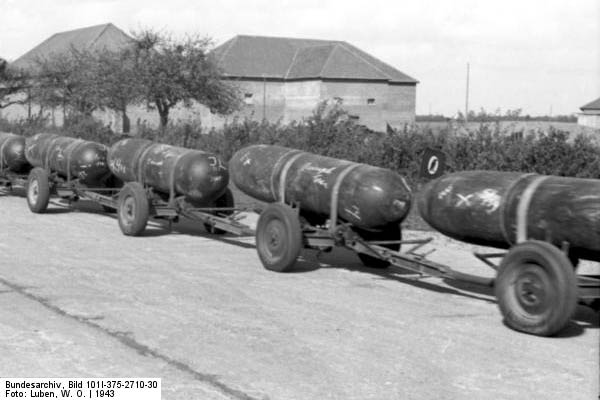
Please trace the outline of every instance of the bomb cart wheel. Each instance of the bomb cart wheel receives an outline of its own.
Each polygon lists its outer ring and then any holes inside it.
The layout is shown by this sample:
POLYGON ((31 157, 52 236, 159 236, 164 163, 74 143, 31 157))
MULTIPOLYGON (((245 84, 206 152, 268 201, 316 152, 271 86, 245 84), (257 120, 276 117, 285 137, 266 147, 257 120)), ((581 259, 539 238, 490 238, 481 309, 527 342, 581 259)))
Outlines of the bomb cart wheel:
POLYGON ((568 323, 575 309, 577 298, 577 287, 576 278, 573 266, 564 253, 554 246, 546 242, 532 240, 518 244, 511 249, 501 262, 495 282, 494 289, 500 310, 508 326, 516 330, 536 335, 547 336, 555 334, 568 323))
POLYGON ((27 185, 27 202, 30 210, 34 213, 43 213, 47 208, 50 196, 50 185, 48 172, 44 168, 35 167, 29 174, 27 185))
POLYGON ((266 269, 278 272, 287 272, 293 267, 300 252, 303 246, 303 241, 302 232, 299 219, 297 213, 290 207, 286 205, 278 203, 268 205, 260 215, 257 225, 256 234, 256 244, 259 257, 263 265, 266 269))
MULTIPOLYGON (((400 225, 393 224, 379 231, 371 231, 355 228, 355 230, 365 241, 398 241, 402 240, 402 234, 400 225)), ((384 260, 362 253, 356 253, 364 265, 368 267, 382 269, 389 267, 390 263, 384 260)), ((390 244, 382 244, 381 247, 384 247, 394 251, 400 251, 400 243, 392 243, 390 244)))
POLYGON ((149 216, 149 200, 143 186, 137 182, 129 182, 120 191, 118 199, 118 218, 119 226, 123 234, 130 236, 139 236, 145 229, 149 216))
MULTIPOLYGON (((219 197, 215 202, 214 206, 218 208, 233 208, 235 205, 234 197, 233 194, 229 188, 227 188, 224 194, 219 197)), ((228 232, 218 228, 215 228, 212 224, 205 223, 204 226, 207 232, 213 234, 222 235, 228 232)), ((229 215, 233 213, 231 209, 226 211, 219 211, 213 214, 220 214, 229 215)))

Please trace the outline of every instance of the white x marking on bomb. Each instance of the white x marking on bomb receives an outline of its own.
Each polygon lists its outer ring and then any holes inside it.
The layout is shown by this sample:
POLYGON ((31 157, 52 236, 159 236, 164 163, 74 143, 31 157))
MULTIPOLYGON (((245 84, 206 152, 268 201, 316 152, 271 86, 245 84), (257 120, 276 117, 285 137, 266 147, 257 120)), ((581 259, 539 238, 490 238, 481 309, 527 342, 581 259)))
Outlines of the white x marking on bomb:
POLYGON ((460 195, 462 194, 457 194, 458 198, 459 196, 459 201, 457 202, 456 207, 459 207, 463 205, 467 207, 468 207, 472 204, 470 204, 470 199, 472 198, 473 194, 471 194, 466 196, 460 195))

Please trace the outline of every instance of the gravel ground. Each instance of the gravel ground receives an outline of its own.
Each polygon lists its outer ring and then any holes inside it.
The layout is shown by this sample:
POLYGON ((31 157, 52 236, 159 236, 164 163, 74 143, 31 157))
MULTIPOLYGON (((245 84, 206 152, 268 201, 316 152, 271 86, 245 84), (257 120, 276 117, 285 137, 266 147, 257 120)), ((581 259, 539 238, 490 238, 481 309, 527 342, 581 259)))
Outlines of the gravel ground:
MULTIPOLYGON (((191 223, 175 224, 172 232, 154 222, 143 238, 121 236, 115 217, 84 205, 75 210, 52 203, 47 215, 30 214, 23 196, 0 196, 0 376, 23 377, 162 377, 163 399, 596 399, 599 393, 599 316, 587 307, 579 305, 573 322, 556 338, 543 338, 516 332, 504 326, 490 289, 432 278, 421 279, 394 269, 384 271, 363 268, 355 255, 340 248, 321 256, 311 250, 303 253, 295 273, 279 274, 262 269, 251 237, 213 237, 191 223)), ((433 236, 436 250, 430 258, 467 272, 491 276, 491 271, 470 254, 475 248, 434 234, 413 231, 404 233, 407 238, 433 236)), ((585 264, 586 272, 598 272, 597 265, 585 264)), ((248 215, 246 222, 255 224, 256 215, 248 215)))

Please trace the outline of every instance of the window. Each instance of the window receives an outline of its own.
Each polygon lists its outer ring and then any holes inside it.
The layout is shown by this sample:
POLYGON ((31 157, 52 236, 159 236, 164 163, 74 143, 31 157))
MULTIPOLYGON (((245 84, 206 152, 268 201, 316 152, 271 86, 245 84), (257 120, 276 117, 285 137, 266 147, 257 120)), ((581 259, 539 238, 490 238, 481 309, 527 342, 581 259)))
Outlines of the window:
POLYGON ((367 100, 367 104, 370 105, 374 105, 375 103, 375 98, 368 98, 367 100))
POLYGON ((253 104, 253 94, 251 93, 245 93, 244 96, 244 103, 249 105, 253 104))

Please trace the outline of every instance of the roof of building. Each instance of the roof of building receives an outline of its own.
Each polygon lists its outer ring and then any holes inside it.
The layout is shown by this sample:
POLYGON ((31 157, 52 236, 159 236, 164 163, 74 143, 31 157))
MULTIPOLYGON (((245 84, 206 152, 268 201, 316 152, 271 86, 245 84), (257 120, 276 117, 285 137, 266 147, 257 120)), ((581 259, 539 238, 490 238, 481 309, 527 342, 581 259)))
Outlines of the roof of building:
POLYGON ((274 37, 238 35, 214 49, 212 53, 219 65, 223 69, 225 76, 243 78, 264 78, 288 80, 311 79, 336 79, 370 81, 386 81, 392 83, 405 83, 416 84, 418 81, 402 72, 352 45, 344 41, 339 41, 274 37))
POLYGON ((587 110, 600 110, 600 98, 597 99, 585 105, 580 107, 580 108, 582 111, 587 110))
POLYGON ((13 67, 24 69, 29 69, 34 68, 38 59, 48 58, 54 55, 66 54, 72 47, 78 50, 118 50, 130 44, 133 39, 120 29, 111 23, 104 24, 56 33, 20 57, 12 63, 13 67))

